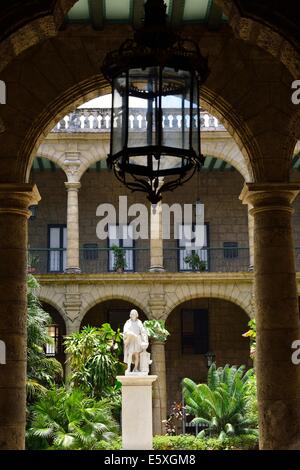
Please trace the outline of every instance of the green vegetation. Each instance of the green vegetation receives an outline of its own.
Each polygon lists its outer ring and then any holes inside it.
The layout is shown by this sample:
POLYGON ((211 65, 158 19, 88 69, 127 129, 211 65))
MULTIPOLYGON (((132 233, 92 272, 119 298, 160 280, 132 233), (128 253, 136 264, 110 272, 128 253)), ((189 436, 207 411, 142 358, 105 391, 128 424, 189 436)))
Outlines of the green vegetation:
POLYGON ((38 300, 36 292, 39 286, 35 278, 30 275, 28 281, 28 379, 27 386, 28 402, 26 448, 34 450, 43 449, 76 449, 81 450, 108 449, 117 438, 119 429, 117 422, 120 416, 121 402, 120 384, 116 379, 116 375, 123 374, 126 367, 119 359, 122 351, 122 336, 119 330, 115 332, 108 323, 99 328, 86 327, 79 333, 74 333, 65 339, 66 351, 69 355, 69 361, 72 372, 68 386, 63 385, 61 364, 53 358, 48 358, 45 353, 45 348, 52 340, 47 333, 47 327, 51 321, 50 317, 42 308, 38 300))
POLYGON ((72 387, 79 388, 85 392, 88 396, 99 398, 112 394, 115 390, 116 378, 118 374, 122 375, 126 367, 119 359, 122 349, 121 345, 122 337, 119 329, 116 333, 107 323, 98 328, 89 326, 85 327, 78 333, 74 333, 65 339, 65 350, 69 355, 69 361, 71 370, 70 383, 72 387))
POLYGON ((125 257, 125 251, 123 248, 116 245, 113 245, 112 247, 112 251, 114 255, 114 268, 113 266, 114 271, 121 272, 127 267, 127 265, 125 257))
POLYGON ((249 328, 249 330, 241 336, 248 338, 250 338, 250 356, 253 360, 255 358, 256 346, 256 321, 255 319, 251 319, 248 324, 249 328))
POLYGON ((248 413, 249 393, 249 380, 253 375, 253 370, 246 371, 244 366, 239 367, 226 365, 217 369, 214 363, 210 368, 208 374, 208 383, 196 385, 193 381, 187 378, 183 380, 183 391, 187 413, 195 417, 191 423, 201 425, 204 429, 199 433, 198 437, 217 437, 220 441, 228 437, 243 435, 252 435, 257 436, 257 423, 253 417, 248 413))
POLYGON ((46 344, 50 344, 53 340, 48 335, 47 328, 51 320, 49 315, 43 310, 37 296, 36 292, 39 287, 37 280, 30 274, 28 277, 28 293, 27 297, 28 305, 27 330, 27 399, 28 403, 32 403, 36 399, 55 383, 62 381, 62 365, 54 358, 47 358, 45 351, 46 344))
MULTIPOLYGON (((168 450, 172 451, 181 450, 205 450, 203 451, 212 450, 254 450, 258 449, 258 438, 255 436, 247 435, 243 435, 236 437, 228 437, 222 440, 214 438, 199 438, 195 436, 186 434, 187 435, 169 436, 154 436, 153 443, 153 447, 155 451, 164 450, 168 450)), ((111 450, 120 450, 122 447, 120 438, 107 445, 106 449, 111 450)))
POLYGON ((161 320, 148 320, 144 322, 144 326, 146 330, 149 337, 154 340, 163 342, 167 340, 167 338, 170 334, 168 330, 165 327, 165 321, 161 320))
POLYGON ((206 271, 207 267, 207 263, 205 261, 201 260, 200 256, 197 253, 193 252, 192 253, 184 258, 184 262, 189 265, 189 267, 193 270, 202 271, 200 272, 206 271))
POLYGON ((91 398, 85 396, 83 392, 77 389, 55 388, 46 392, 37 402, 34 407, 33 416, 30 428, 27 434, 27 448, 34 450, 40 449, 55 450, 59 449, 64 450, 95 450, 105 448, 105 443, 109 443, 117 437, 118 426, 112 416, 110 405, 105 400, 97 401, 91 398))

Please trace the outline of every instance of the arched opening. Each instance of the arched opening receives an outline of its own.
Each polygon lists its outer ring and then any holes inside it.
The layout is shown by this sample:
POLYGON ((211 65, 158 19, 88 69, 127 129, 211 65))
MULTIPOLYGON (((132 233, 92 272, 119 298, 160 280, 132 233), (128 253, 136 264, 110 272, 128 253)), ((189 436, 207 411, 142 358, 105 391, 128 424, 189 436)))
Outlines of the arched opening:
POLYGON ((201 298, 187 301, 177 306, 169 315, 165 326, 171 332, 166 344, 166 361, 168 410, 174 401, 178 402, 182 401, 181 390, 181 380, 187 376, 197 383, 205 383, 207 379, 208 363, 207 353, 213 353, 217 366, 232 365, 244 365, 249 368, 254 366, 250 357, 249 341, 241 335, 248 330, 249 317, 242 308, 235 304, 226 300, 211 298, 201 298))
POLYGON ((64 371, 65 373, 65 367, 66 355, 65 355, 63 342, 66 334, 66 327, 65 322, 61 315, 55 307, 43 301, 41 303, 43 309, 49 314, 51 318, 51 322, 48 328, 48 332, 49 336, 53 339, 53 344, 46 344, 46 355, 49 357, 53 357, 59 361, 62 365, 64 371))
POLYGON ((125 323, 129 317, 130 310, 135 308, 138 312, 140 321, 145 321, 147 318, 144 312, 138 307, 132 303, 121 299, 111 299, 103 302, 99 302, 88 311, 85 315, 81 323, 81 329, 85 326, 90 326, 99 327, 105 323, 109 323, 114 330, 116 330, 119 328, 122 330, 125 323))
POLYGON ((37 157, 34 162, 30 178, 32 182, 38 186, 41 197, 41 200, 29 220, 28 227, 28 241, 29 263, 32 274, 63 273, 66 267, 66 259, 67 239, 66 235, 67 227, 67 194, 65 186, 66 176, 64 172, 54 163, 44 158, 37 157))

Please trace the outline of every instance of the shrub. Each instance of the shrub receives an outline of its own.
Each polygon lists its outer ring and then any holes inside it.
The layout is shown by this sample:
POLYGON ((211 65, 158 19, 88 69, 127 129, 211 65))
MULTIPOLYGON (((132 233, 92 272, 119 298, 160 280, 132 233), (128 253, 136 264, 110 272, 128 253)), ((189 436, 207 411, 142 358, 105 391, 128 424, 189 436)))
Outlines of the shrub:
POLYGON ((258 447, 258 436, 243 435, 236 437, 228 437, 223 440, 212 438, 207 439, 203 438, 199 438, 189 435, 181 435, 177 436, 155 436, 153 442, 154 450, 256 450, 258 447))
POLYGON ((248 385, 249 379, 253 374, 253 370, 250 370, 245 373, 245 367, 228 366, 217 368, 213 363, 208 372, 208 383, 196 385, 191 379, 183 379, 183 393, 186 405, 186 409, 188 413, 195 417, 191 423, 200 425, 205 428, 197 435, 200 437, 217 437, 222 440, 228 437, 250 434, 257 435, 256 423, 247 413, 247 405, 249 400, 248 391, 248 385))
POLYGON ((27 433, 27 448, 32 450, 43 449, 66 450, 96 450, 105 448, 111 444, 117 436, 118 427, 112 416, 110 404, 106 400, 96 401, 96 400, 85 396, 83 392, 77 389, 71 389, 67 390, 64 388, 57 389, 55 388, 46 392, 32 407, 32 420, 27 433))

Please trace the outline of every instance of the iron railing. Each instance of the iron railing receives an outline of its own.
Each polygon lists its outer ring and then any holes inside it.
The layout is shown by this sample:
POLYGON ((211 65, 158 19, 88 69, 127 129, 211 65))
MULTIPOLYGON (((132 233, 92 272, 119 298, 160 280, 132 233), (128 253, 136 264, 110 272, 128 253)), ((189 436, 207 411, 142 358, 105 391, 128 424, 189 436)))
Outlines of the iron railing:
POLYGON ((246 272, 252 270, 250 266, 249 248, 229 247, 231 248, 213 248, 207 247, 196 250, 174 247, 176 248, 164 248, 164 267, 166 271, 173 272, 246 272), (193 262, 186 262, 187 257, 191 257, 192 254, 193 262))

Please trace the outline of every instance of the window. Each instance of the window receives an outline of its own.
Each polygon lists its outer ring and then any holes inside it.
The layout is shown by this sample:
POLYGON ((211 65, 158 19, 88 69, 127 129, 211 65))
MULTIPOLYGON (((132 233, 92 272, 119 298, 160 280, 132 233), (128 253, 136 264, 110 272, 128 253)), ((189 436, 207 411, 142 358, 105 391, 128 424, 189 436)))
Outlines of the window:
MULTIPOLYGON (((178 265, 179 271, 200 271, 199 267, 195 267, 192 263, 186 263, 185 261, 186 257, 195 255, 199 257, 200 261, 204 261, 204 270, 209 270, 209 263, 208 242, 208 224, 205 224, 204 229, 204 246, 200 249, 195 247, 195 237, 190 241, 189 237, 185 238, 184 234, 188 235, 191 229, 189 225, 183 225, 179 227, 179 233, 182 233, 182 238, 178 240, 179 249, 178 252, 178 265)), ((195 231, 195 225, 191 228, 195 231)))
MULTIPOLYGON (((109 248, 116 246, 124 248, 124 252, 126 264, 125 271, 134 271, 134 253, 133 249, 134 245, 133 238, 133 226, 117 225, 110 225, 108 228, 109 238, 108 240, 109 244, 109 248)), ((114 272, 115 258, 113 251, 109 249, 108 270, 114 272)))
POLYGON ((96 243, 89 243, 83 245, 83 255, 85 260, 89 260, 90 261, 94 260, 98 260, 99 257, 98 246, 96 243))
POLYGON ((238 243, 236 242, 224 242, 223 245, 224 253, 224 257, 225 259, 229 259, 238 258, 239 255, 238 250, 238 243))
POLYGON ((53 272, 57 273, 64 272, 66 268, 66 259, 67 237, 67 230, 66 225, 48 225, 48 250, 49 248, 48 257, 48 272, 53 272))
POLYGON ((208 310, 198 309, 200 310, 182 310, 181 313, 182 335, 182 354, 206 354, 209 349, 209 333, 208 314, 208 310))
POLYGON ((48 335, 53 339, 53 343, 50 343, 46 344, 46 355, 50 357, 55 357, 59 352, 59 326, 55 324, 48 326, 48 335))

